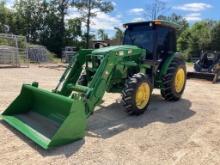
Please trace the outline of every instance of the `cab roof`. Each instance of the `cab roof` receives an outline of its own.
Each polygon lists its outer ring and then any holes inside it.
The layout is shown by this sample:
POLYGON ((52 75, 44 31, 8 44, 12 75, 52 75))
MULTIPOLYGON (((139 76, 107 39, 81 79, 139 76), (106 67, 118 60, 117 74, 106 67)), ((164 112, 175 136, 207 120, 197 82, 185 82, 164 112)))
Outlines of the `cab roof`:
POLYGON ((157 25, 162 26, 164 26, 176 29, 176 30, 181 28, 182 27, 178 24, 170 21, 160 20, 154 20, 152 21, 137 22, 133 22, 124 24, 124 27, 128 26, 132 25, 130 26, 134 25, 145 24, 149 24, 151 23, 157 26, 157 25))

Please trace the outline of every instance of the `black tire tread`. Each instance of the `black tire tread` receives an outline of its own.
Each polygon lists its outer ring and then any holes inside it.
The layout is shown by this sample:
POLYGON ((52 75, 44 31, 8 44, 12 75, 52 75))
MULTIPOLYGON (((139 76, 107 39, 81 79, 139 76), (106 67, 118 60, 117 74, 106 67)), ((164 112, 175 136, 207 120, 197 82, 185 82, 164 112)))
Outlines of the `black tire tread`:
POLYGON ((151 91, 152 93, 152 85, 148 77, 142 73, 137 73, 139 74, 134 74, 132 77, 128 78, 128 79, 125 84, 125 87, 122 92, 122 103, 125 108, 126 112, 130 115, 139 115, 145 112, 149 104, 149 102, 143 110, 138 109, 134 103, 134 95, 135 91, 140 83, 145 82, 146 82, 150 85, 151 91))
POLYGON ((185 62, 182 60, 178 58, 174 58, 174 59, 171 63, 168 69, 167 74, 163 77, 162 82, 163 80, 163 87, 161 89, 161 94, 164 99, 168 101, 178 101, 180 99, 183 92, 184 91, 186 82, 185 82, 183 90, 179 93, 174 92, 173 86, 174 78, 175 74, 179 67, 183 67, 183 68, 186 74, 186 69, 185 62))

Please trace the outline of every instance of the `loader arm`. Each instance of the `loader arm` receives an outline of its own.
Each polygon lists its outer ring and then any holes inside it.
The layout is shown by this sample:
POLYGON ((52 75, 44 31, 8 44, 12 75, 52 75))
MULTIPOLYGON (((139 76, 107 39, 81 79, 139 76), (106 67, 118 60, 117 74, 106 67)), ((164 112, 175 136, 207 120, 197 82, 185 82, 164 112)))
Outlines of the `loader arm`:
POLYGON ((71 88, 68 88, 68 84, 76 84, 77 81, 82 71, 84 63, 85 63, 85 59, 86 55, 91 53, 92 51, 92 49, 84 49, 86 50, 81 50, 76 56, 76 58, 73 58, 71 62, 67 68, 64 73, 61 77, 59 82, 54 92, 60 94, 64 96, 69 96, 72 92, 71 88))
POLYGON ((76 59, 73 59, 72 63, 71 63, 62 76, 58 85, 54 92, 64 96, 67 96, 77 100, 77 99, 82 98, 85 102, 85 108, 86 116, 88 117, 93 113, 95 106, 96 106, 100 103, 105 92, 108 87, 109 87, 111 79, 113 72, 114 69, 120 59, 121 58, 118 58, 114 52, 109 52, 108 54, 101 56, 103 57, 100 63, 100 64, 92 78, 92 79, 87 86, 83 86, 76 83, 82 73, 83 67, 86 61, 86 56, 89 56, 91 52, 90 50, 86 51, 84 50, 77 55, 76 59))
POLYGON ((104 58, 95 74, 92 80, 89 84, 88 86, 91 91, 86 97, 87 97, 86 102, 86 110, 88 110, 89 115, 93 113, 95 106, 97 106, 101 101, 107 89, 109 88, 111 79, 113 74, 114 69, 118 63, 120 58, 117 58, 115 54, 114 56, 114 53, 108 53, 104 58))

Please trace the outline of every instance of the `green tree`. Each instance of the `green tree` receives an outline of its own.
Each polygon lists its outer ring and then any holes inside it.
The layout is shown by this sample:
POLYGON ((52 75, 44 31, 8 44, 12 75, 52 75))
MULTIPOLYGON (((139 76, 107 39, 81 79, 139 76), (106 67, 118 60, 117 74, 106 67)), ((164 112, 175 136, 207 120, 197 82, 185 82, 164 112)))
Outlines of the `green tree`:
POLYGON ((199 22, 193 25, 191 29, 192 30, 191 32, 192 40, 195 41, 190 44, 197 44, 198 46, 198 51, 196 52, 201 52, 199 51, 204 50, 210 49, 211 39, 211 35, 210 30, 212 27, 212 25, 208 22, 210 21, 203 21, 199 22))
POLYGON ((43 15, 41 6, 43 2, 43 0, 37 0, 39 1, 33 0, 16 0, 15 2, 16 16, 17 20, 18 18, 17 24, 17 28, 19 32, 19 34, 25 35, 27 37, 27 41, 31 42, 36 43, 38 38, 39 38, 39 30, 40 30, 43 19, 43 15))
POLYGON ((70 45, 79 46, 78 43, 79 45, 78 39, 81 37, 82 33, 82 27, 81 20, 79 18, 75 18, 73 19, 69 19, 67 25, 65 37, 65 43, 66 45, 70 45))
POLYGON ((14 11, 7 8, 5 4, 5 1, 0 1, 0 32, 2 33, 7 32, 11 32, 11 30, 14 30, 14 23, 15 17, 15 13, 14 11))
POLYGON ((220 22, 219 22, 215 24, 211 31, 211 49, 213 50, 220 51, 220 22))
POLYGON ((4 1, 0 1, 0 31, 1 33, 5 31, 6 19, 7 15, 7 11, 5 7, 5 2, 4 1))
POLYGON ((57 6, 58 14, 57 12, 58 18, 58 22, 60 41, 61 44, 60 47, 63 48, 65 43, 65 17, 67 13, 67 11, 69 7, 74 5, 74 0, 52 0, 51 3, 52 5, 57 6))
POLYGON ((200 52, 203 50, 207 50, 211 49, 211 31, 213 24, 213 22, 207 21, 201 21, 196 23, 190 28, 188 28, 184 31, 183 31, 178 39, 178 43, 177 44, 178 50, 184 53, 186 58, 190 59, 193 56, 199 56, 200 52))
POLYGON ((108 38, 108 34, 106 33, 105 32, 103 29, 100 29, 97 31, 98 37, 100 40, 107 40, 108 38))
POLYGON ((61 51, 65 44, 65 17, 67 13, 68 8, 73 5, 73 0, 53 0, 49 1, 45 0, 16 0, 15 4, 16 14, 16 23, 15 23, 17 30, 16 30, 19 34, 26 35, 29 42, 36 43, 40 43, 46 46, 50 51, 54 52, 59 55, 61 55, 61 51))
POLYGON ((169 16, 167 16, 161 15, 157 18, 161 20, 169 21, 173 22, 179 25, 180 25, 180 29, 177 29, 177 37, 179 37, 182 32, 186 30, 189 26, 189 24, 186 19, 181 16, 182 15, 178 15, 175 13, 173 13, 169 16))
POLYGON ((69 42, 68 35, 70 35, 66 31, 66 25, 67 25, 68 28, 68 23, 66 24, 65 21, 65 17, 67 13, 68 8, 73 5, 73 0, 54 0, 48 1, 44 0, 41 7, 42 8, 43 18, 43 22, 42 27, 40 31, 40 42, 44 45, 51 51, 55 53, 59 56, 61 55, 62 49, 65 45, 65 43, 69 42))
POLYGON ((61 38, 63 37, 60 32, 60 26, 59 28, 60 23, 60 19, 58 10, 57 9, 58 5, 54 3, 51 2, 53 1, 47 2, 45 1, 43 4, 43 9, 44 9, 43 13, 45 13, 43 20, 42 29, 41 27, 40 34, 40 43, 44 45, 51 51, 59 55, 61 55, 62 48, 63 42, 62 44, 63 40, 61 38))
POLYGON ((97 16, 97 13, 101 12, 108 13, 112 11, 113 9, 113 7, 112 2, 108 2, 103 0, 75 0, 74 6, 75 4, 75 6, 79 11, 81 15, 82 20, 86 25, 86 32, 85 36, 86 40, 86 45, 87 49, 89 46, 89 42, 91 38, 90 32, 91 28, 91 18, 93 18, 97 16))
POLYGON ((192 29, 188 28, 187 29, 183 31, 177 41, 177 47, 178 51, 183 52, 188 49, 189 45, 189 42, 191 38, 191 30, 192 29))
POLYGON ((116 32, 114 38, 115 39, 119 41, 119 43, 121 43, 123 39, 124 35, 123 29, 122 31, 120 28, 115 27, 116 32))

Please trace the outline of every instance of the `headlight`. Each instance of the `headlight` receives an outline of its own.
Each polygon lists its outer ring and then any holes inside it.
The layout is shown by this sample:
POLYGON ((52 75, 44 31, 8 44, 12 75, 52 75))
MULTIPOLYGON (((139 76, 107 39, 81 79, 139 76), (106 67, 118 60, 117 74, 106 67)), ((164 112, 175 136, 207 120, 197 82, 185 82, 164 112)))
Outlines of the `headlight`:
POLYGON ((119 51, 118 54, 120 56, 124 56, 124 51, 119 51))
POLYGON ((131 53, 133 52, 131 48, 129 51, 128 49, 128 54, 133 54, 131 53))

